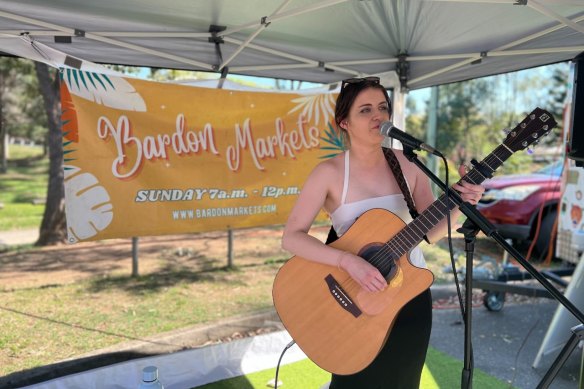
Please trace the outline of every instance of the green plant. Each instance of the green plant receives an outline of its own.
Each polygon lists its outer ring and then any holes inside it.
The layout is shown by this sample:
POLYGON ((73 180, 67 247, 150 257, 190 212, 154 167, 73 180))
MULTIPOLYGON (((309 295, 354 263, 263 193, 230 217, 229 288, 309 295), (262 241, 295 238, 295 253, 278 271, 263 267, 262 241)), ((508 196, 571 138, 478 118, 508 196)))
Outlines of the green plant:
POLYGON ((11 145, 10 152, 17 162, 10 161, 7 173, 0 175, 0 210, 0 231, 31 228, 39 227, 44 210, 44 201, 46 195, 48 176, 48 159, 38 159, 39 153, 38 147, 19 146, 11 145))

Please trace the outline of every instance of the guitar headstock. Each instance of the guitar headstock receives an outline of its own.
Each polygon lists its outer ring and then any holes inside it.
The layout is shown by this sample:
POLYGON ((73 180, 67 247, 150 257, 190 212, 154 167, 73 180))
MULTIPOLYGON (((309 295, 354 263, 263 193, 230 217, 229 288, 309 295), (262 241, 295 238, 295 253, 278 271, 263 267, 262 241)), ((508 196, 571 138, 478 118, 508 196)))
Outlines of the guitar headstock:
POLYGON ((538 143, 540 138, 548 134, 557 124, 551 113, 540 108, 535 108, 532 112, 525 117, 515 128, 510 131, 503 143, 505 146, 514 152, 520 150, 522 150, 534 143, 538 143))

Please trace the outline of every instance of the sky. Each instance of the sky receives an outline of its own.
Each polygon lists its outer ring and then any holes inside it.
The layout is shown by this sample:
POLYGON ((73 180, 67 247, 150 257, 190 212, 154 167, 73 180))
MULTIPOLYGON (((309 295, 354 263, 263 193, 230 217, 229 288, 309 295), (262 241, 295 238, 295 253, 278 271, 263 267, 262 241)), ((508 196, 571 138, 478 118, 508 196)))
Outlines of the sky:
MULTIPOLYGON (((541 86, 539 81, 525 92, 520 95, 515 96, 515 86, 519 83, 525 82, 525 80, 542 80, 551 77, 554 68, 559 67, 564 68, 567 72, 570 65, 566 62, 564 63, 543 66, 499 75, 484 77, 485 79, 494 83, 499 87, 497 93, 499 96, 498 101, 509 101, 509 94, 513 94, 513 103, 517 112, 530 111, 537 102, 544 100, 547 90, 541 86)), ((228 80, 247 85, 269 89, 277 89, 277 81, 272 78, 229 74, 227 77, 228 80)), ((430 95, 431 87, 410 91, 407 96, 407 99, 413 99, 415 103, 417 113, 426 110, 430 95)), ((323 84, 308 82, 303 82, 284 80, 279 80, 280 88, 287 90, 306 89, 319 87, 323 84)), ((192 72, 194 78, 217 79, 221 76, 217 73, 197 72, 192 72)), ((150 72, 149 68, 141 68, 137 76, 141 78, 148 78, 150 72)))

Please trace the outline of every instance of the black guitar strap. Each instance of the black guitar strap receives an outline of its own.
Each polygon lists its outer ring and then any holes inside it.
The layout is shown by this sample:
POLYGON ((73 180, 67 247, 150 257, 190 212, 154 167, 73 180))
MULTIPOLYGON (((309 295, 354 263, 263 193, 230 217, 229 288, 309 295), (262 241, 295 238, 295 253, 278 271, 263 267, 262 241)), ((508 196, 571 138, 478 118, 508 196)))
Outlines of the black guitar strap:
MULTIPOLYGON (((382 147, 383 152, 387 162, 401 190, 407 204, 412 220, 419 216, 405 178, 398 160, 391 148, 382 147)), ((328 244, 338 239, 336 232, 333 227, 331 227, 326 242, 328 244)), ((424 240, 428 241, 425 235, 424 240)))

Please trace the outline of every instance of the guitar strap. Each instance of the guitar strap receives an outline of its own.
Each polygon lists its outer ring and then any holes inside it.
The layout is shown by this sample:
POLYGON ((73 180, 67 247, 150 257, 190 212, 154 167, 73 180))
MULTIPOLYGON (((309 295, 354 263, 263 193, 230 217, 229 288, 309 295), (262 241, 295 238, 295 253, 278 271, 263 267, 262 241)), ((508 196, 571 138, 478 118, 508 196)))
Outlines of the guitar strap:
MULTIPOLYGON (((407 204, 412 219, 416 219, 419 215, 419 214, 416 208, 408 186, 400 165, 399 162, 392 149, 388 148, 382 147, 384 154, 389 166, 392 171, 401 190, 407 204)), ((424 240, 428 243, 430 243, 426 235, 424 235, 424 240)))
MULTIPOLYGON (((418 218, 419 214, 416 208, 405 178, 398 160, 391 148, 382 147, 383 152, 387 162, 401 190, 409 210, 412 219, 418 218)), ((328 244, 338 239, 336 232, 333 227, 331 227, 326 242, 328 244)), ((425 235, 424 239, 429 242, 425 235)))
POLYGON ((410 214, 413 219, 417 218, 419 215, 416 208, 408 186, 400 165, 398 160, 391 148, 382 147, 383 152, 387 162, 401 190, 407 204, 410 214))

